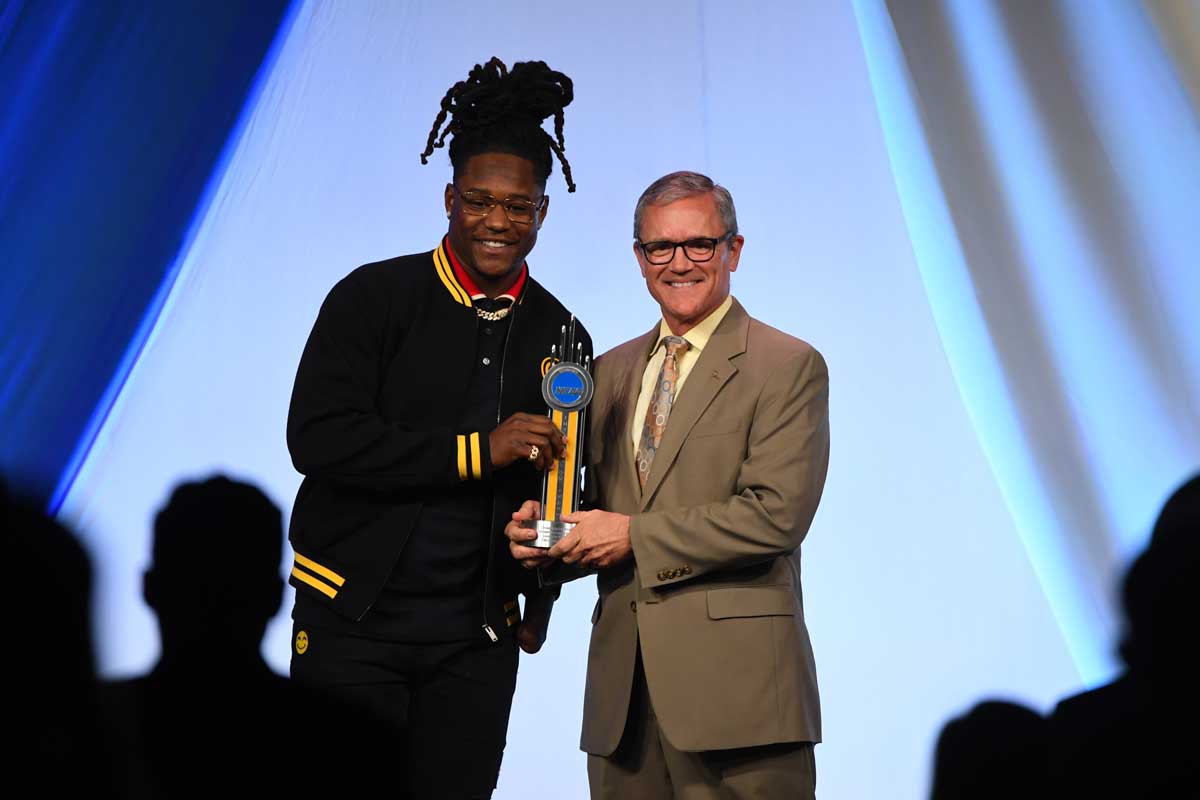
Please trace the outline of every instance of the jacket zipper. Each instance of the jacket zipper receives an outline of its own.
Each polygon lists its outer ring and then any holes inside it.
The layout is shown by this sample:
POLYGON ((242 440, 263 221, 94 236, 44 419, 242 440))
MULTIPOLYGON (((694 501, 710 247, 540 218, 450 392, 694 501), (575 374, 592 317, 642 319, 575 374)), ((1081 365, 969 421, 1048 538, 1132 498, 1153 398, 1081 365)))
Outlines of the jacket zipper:
MULTIPOLYGON (((488 520, 488 534, 487 561, 482 602, 483 620, 482 629, 492 643, 498 643, 499 637, 490 625, 487 618, 489 589, 491 584, 494 546, 492 526, 495 519, 496 502, 495 481, 493 476, 493 489, 491 505, 491 514, 488 520)), ((517 307, 521 301, 519 297, 513 304, 510 319, 502 349, 499 368, 499 381, 496 412, 496 426, 500 425, 502 412, 504 378, 508 346, 518 319, 517 307)))

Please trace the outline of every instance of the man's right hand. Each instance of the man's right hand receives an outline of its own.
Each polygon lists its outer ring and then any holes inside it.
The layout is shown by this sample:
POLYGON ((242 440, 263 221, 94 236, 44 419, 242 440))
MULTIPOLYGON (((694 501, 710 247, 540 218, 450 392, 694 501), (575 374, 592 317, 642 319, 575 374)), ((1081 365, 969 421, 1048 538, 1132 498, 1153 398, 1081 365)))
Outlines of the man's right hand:
POLYGON ((548 417, 516 412, 488 434, 492 466, 497 469, 505 467, 520 459, 531 460, 536 468, 543 471, 547 470, 553 462, 563 454, 566 439, 548 417), (535 446, 538 453, 534 459, 528 459, 535 446))
POLYGON ((510 541, 510 551, 514 558, 521 562, 524 567, 531 569, 549 564, 553 560, 546 555, 547 549, 526 546, 528 542, 536 538, 537 534, 535 529, 523 527, 522 522, 537 519, 540 515, 540 502, 529 500, 524 502, 520 508, 512 514, 512 520, 505 527, 505 534, 510 541))

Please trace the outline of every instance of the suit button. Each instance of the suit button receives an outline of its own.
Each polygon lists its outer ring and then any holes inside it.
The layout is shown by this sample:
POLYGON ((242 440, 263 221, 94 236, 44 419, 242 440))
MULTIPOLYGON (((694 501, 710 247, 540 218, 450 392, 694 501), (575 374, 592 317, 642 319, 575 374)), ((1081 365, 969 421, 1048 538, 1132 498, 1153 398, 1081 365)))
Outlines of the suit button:
POLYGON ((680 570, 682 575, 690 575, 691 571, 690 566, 684 565, 680 570))
POLYGON ((630 608, 631 612, 635 613, 637 612, 637 608, 636 601, 631 601, 630 604, 630 608))
POLYGON ((665 571, 659 571, 657 575, 658 580, 663 581, 667 580, 668 576, 665 571))

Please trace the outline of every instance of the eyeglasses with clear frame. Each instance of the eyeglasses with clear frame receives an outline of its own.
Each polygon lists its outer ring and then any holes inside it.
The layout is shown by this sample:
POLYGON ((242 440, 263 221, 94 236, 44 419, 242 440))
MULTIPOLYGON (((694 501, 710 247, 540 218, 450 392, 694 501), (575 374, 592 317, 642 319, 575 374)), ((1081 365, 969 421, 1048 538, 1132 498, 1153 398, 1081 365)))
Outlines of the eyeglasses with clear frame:
POLYGON ((732 230, 717 238, 705 237, 699 237, 680 242, 670 241, 658 241, 644 242, 636 240, 637 245, 648 263, 655 265, 666 265, 672 261, 678 248, 682 247, 687 258, 695 263, 703 263, 712 259, 719 244, 732 236, 732 230))
POLYGON ((472 191, 462 192, 454 185, 453 190, 462 202, 462 207, 465 213, 475 216, 488 216, 498 204, 502 207, 506 216, 511 222, 519 224, 530 224, 534 222, 537 213, 545 204, 545 195, 537 201, 507 199, 501 201, 490 195, 472 191))

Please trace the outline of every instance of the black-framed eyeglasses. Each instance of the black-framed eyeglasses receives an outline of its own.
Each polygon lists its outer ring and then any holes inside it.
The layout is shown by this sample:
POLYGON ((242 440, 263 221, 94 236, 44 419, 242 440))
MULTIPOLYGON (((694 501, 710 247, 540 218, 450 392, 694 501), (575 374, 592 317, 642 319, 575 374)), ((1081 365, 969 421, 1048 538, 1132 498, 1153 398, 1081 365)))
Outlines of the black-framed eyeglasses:
POLYGON ((498 204, 502 207, 508 219, 514 223, 527 224, 534 222, 537 212, 545 205, 545 195, 537 201, 518 199, 508 199, 501 202, 491 195, 472 191, 462 192, 454 185, 453 189, 461 201, 463 210, 467 213, 476 216, 487 216, 498 204))
POLYGON ((680 242, 670 241, 658 241, 644 242, 637 240, 637 245, 648 263, 656 265, 664 265, 669 263, 673 260, 676 250, 682 246, 688 259, 696 263, 703 263, 712 259, 719 244, 732 236, 734 232, 730 231, 718 238, 699 237, 680 242))

